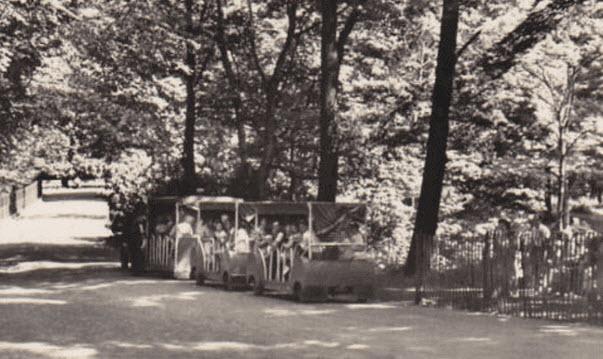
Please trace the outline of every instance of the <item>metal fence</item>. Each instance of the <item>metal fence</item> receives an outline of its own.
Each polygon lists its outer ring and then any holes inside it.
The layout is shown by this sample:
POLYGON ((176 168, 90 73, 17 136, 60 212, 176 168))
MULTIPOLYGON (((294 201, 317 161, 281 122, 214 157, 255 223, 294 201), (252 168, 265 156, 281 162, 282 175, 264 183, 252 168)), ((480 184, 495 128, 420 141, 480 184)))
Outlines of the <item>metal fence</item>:
POLYGON ((533 231, 527 231, 516 234, 497 231, 468 238, 438 238, 434 244, 430 270, 425 280, 425 289, 422 296, 428 303, 462 309, 490 311, 523 317, 557 320, 597 322, 603 324, 603 239, 600 234, 589 232, 575 233, 571 235, 556 233, 547 238, 533 231))

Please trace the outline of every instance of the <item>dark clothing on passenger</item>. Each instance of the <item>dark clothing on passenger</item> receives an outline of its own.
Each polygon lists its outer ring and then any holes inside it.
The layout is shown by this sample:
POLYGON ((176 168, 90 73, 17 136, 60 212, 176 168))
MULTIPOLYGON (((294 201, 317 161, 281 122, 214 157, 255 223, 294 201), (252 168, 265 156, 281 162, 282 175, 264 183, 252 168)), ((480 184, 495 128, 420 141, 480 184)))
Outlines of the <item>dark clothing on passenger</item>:
POLYGON ((129 255, 131 263, 131 268, 134 273, 139 273, 143 271, 144 265, 144 256, 143 252, 141 248, 143 241, 143 235, 137 223, 132 223, 126 227, 124 235, 126 242, 129 255))

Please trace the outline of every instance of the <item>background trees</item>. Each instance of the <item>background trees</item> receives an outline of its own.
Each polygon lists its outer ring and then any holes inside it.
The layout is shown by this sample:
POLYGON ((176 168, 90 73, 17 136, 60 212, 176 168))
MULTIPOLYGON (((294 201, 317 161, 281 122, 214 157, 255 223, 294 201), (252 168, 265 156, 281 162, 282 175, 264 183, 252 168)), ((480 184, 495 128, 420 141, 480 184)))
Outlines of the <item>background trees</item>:
POLYGON ((429 233, 464 233, 501 212, 550 212, 552 218, 575 207, 594 204, 584 196, 601 193, 601 59, 601 6, 593 1, 463 1, 458 24, 457 62, 451 97, 448 141, 439 149, 437 175, 427 175, 423 200, 419 200, 424 159, 432 147, 428 139, 433 99, 446 98, 432 93, 436 73, 442 3, 419 0, 307 1, 160 0, 141 2, 73 1, 27 2, 11 0, 0 5, 0 129, 0 180, 9 182, 40 170, 52 175, 69 177, 104 174, 110 184, 127 192, 132 204, 152 193, 202 191, 207 194, 228 194, 252 199, 343 199, 368 201, 371 207, 370 224, 375 243, 389 242, 400 263, 407 257, 415 222, 417 232, 429 233), (441 200, 436 192, 438 182, 442 184, 441 200))

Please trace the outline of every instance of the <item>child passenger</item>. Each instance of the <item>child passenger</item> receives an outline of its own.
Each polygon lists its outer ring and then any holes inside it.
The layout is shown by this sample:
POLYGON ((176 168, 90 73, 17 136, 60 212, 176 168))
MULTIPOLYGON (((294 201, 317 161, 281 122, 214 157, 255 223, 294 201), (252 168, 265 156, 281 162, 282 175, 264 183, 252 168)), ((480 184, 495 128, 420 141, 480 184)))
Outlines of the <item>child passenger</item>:
POLYGON ((226 248, 227 243, 228 235, 223 226, 221 222, 217 222, 215 226, 215 230, 214 235, 217 245, 220 251, 225 250, 226 248))
POLYGON ((240 227, 237 232, 235 238, 235 242, 234 249, 236 253, 246 253, 250 252, 250 238, 247 229, 246 230, 247 224, 242 222, 240 227))
POLYGON ((192 236, 194 233, 193 228, 195 221, 195 217, 190 214, 185 214, 182 221, 180 223, 173 227, 170 233, 171 236, 192 236))

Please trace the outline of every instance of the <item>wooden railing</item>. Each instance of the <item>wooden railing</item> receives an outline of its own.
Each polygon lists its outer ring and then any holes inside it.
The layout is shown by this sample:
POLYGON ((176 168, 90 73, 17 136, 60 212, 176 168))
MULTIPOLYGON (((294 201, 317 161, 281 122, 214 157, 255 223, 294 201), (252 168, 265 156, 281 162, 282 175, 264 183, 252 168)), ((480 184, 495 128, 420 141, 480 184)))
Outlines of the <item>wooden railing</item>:
POLYGON ((264 273, 264 277, 268 281, 286 282, 288 280, 287 273, 292 273, 295 253, 295 248, 286 248, 284 249, 273 249, 268 251, 260 249, 259 253, 264 273))
POLYGON ((203 270, 206 272, 214 272, 218 270, 216 256, 223 252, 216 248, 216 242, 214 238, 205 238, 199 241, 201 250, 203 258, 203 270))

